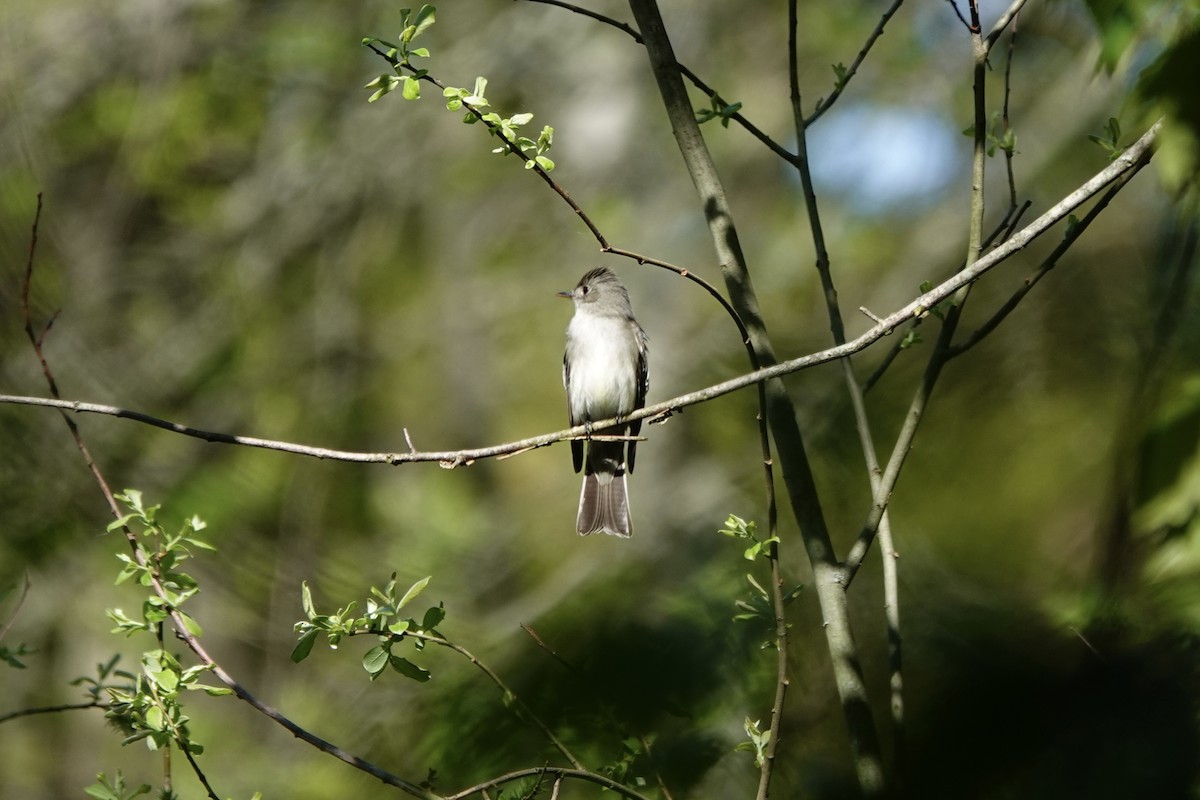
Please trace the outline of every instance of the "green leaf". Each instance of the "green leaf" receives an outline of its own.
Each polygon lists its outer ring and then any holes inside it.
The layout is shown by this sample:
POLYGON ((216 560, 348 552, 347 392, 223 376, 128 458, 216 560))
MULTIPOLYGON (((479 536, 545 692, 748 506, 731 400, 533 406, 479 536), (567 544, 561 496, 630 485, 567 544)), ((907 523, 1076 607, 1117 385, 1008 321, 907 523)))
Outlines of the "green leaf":
POLYGON ((311 619, 316 615, 315 608, 313 602, 310 588, 307 581, 302 581, 302 607, 306 615, 311 619))
POLYGON ((193 618, 185 612, 177 611, 178 614, 187 632, 194 637, 198 637, 202 635, 203 631, 199 623, 193 618))
POLYGON ((437 627, 445 618, 445 611, 443 606, 439 604, 439 606, 429 608, 424 615, 421 626, 422 630, 431 630, 437 627))
POLYGON ((390 654, 387 648, 384 645, 380 644, 373 647, 365 653, 362 659, 362 664, 365 670, 373 676, 377 676, 387 666, 390 654))
POLYGON ((157 706, 152 706, 147 711, 144 718, 146 726, 152 730, 157 731, 163 730, 165 722, 161 708, 157 706))
POLYGON ((424 4, 417 13, 416 17, 412 20, 412 24, 415 29, 413 36, 414 38, 429 27, 434 24, 436 8, 430 4, 424 4))
POLYGON ((406 100, 415 100, 420 98, 420 90, 419 81, 411 77, 405 77, 403 83, 402 97, 406 100))
POLYGON ((408 678, 421 682, 425 682, 431 679, 431 673, 402 657, 392 655, 389 660, 392 667, 398 672, 408 678))
POLYGON ((313 628, 301 636, 294 648, 291 654, 291 660, 295 663, 299 663, 309 656, 313 647, 315 641, 320 632, 317 628, 313 628))
POLYGON ((423 579, 413 584, 407 591, 396 606, 397 610, 401 609, 409 602, 421 593, 427 586, 432 576, 428 576, 423 579))

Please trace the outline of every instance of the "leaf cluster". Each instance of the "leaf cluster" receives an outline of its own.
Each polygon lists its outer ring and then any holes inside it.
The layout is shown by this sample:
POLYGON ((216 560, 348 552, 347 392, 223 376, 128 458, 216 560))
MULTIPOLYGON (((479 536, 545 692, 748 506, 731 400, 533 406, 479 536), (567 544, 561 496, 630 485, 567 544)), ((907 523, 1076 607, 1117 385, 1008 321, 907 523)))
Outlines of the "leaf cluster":
POLYGON ((190 691, 202 691, 211 696, 222 696, 232 693, 228 688, 203 684, 199 678, 211 668, 203 664, 184 668, 175 656, 160 648, 143 653, 140 673, 135 676, 132 687, 105 687, 112 703, 105 716, 127 734, 122 745, 144 740, 152 751, 168 747, 173 742, 191 754, 203 753, 203 746, 191 739, 188 727, 189 718, 184 712, 180 698, 183 693, 190 691))
MULTIPOLYGON (((510 152, 518 152, 526 156, 525 169, 532 169, 536 166, 549 173, 556 167, 547 154, 553 144, 553 126, 544 125, 536 138, 523 135, 519 130, 533 119, 533 113, 524 112, 505 117, 494 111, 483 111, 491 106, 485 95, 488 80, 480 75, 470 89, 462 87, 443 87, 443 96, 449 111, 467 110, 462 119, 465 124, 483 123, 491 135, 501 138, 506 143, 493 149, 493 153, 504 155, 510 152)), ((367 100, 372 103, 399 88, 405 101, 420 99, 420 81, 428 80, 440 86, 439 82, 430 78, 428 69, 413 67, 409 60, 414 57, 430 57, 430 51, 426 47, 412 48, 409 44, 436 21, 436 8, 426 3, 414 14, 410 8, 401 9, 403 29, 398 45, 382 39, 368 37, 361 40, 364 46, 382 45, 388 49, 380 54, 393 65, 393 73, 384 73, 363 87, 374 90, 367 100)))
MULTIPOLYGON (((750 543, 743 552, 745 560, 754 561, 761 557, 768 559, 773 558, 771 546, 779 541, 778 537, 759 537, 755 521, 747 521, 735 515, 729 515, 719 533, 729 537, 742 540, 750 543)), ((740 611, 731 618, 735 621, 760 620, 773 625, 776 613, 770 593, 752 574, 747 573, 745 577, 751 588, 751 593, 745 598, 735 601, 734 605, 740 611)), ((784 595, 784 603, 790 603, 802 590, 802 585, 797 585, 784 595)), ((770 646, 771 642, 766 642, 763 647, 770 646)))
POLYGON ((108 526, 107 530, 140 528, 129 537, 134 549, 134 555, 118 554, 123 566, 116 580, 117 585, 132 579, 150 591, 142 602, 140 620, 118 609, 109 609, 106 614, 117 624, 112 633, 149 633, 159 640, 160 646, 143 652, 140 671, 135 675, 115 670, 116 657, 98 667, 98 679, 80 678, 75 683, 89 683, 89 693, 95 698, 102 689, 111 701, 106 716, 126 734, 123 745, 144 739, 152 751, 167 747, 173 741, 188 752, 198 755, 204 747, 191 740, 180 697, 188 691, 202 691, 212 696, 229 695, 231 689, 200 683, 200 678, 211 666, 202 664, 184 668, 178 658, 161 647, 161 626, 173 613, 192 636, 200 636, 200 625, 179 607, 199 591, 199 583, 178 566, 192 557, 191 548, 212 551, 216 549, 195 535, 207 525, 196 515, 185 521, 176 533, 170 533, 158 519, 159 505, 146 506, 141 492, 130 488, 115 497, 131 510, 108 526), (132 680, 130 685, 106 685, 110 674, 132 680))
POLYGON ((307 619, 296 622, 294 628, 300 636, 291 654, 292 662, 299 663, 309 656, 316 640, 322 633, 326 636, 331 649, 336 649, 343 637, 369 634, 378 637, 379 643, 370 648, 362 657, 362 665, 373 681, 389 667, 408 678, 422 682, 429 680, 432 673, 392 650, 407 639, 417 652, 423 651, 428 636, 442 637, 435 629, 446 618, 442 603, 428 608, 419 622, 414 617, 401 617, 400 612, 427 587, 431 577, 427 576, 413 584, 402 594, 398 595, 396 576, 394 572, 384 588, 370 587, 371 597, 365 601, 363 614, 358 614, 359 603, 353 601, 333 614, 320 614, 315 607, 308 582, 302 583, 302 604, 307 619))
POLYGON ((765 752, 770 740, 770 730, 763 731, 760 727, 760 720, 751 720, 748 716, 744 721, 744 730, 748 736, 748 740, 741 742, 734 749, 738 751, 754 753, 754 762, 756 767, 761 767, 765 758, 765 752))
POLYGON ((140 619, 132 618, 120 609, 110 609, 107 614, 117 625, 113 632, 122 632, 128 635, 143 631, 152 632, 175 611, 189 632, 198 637, 202 629, 194 619, 181 610, 182 604, 200 591, 196 579, 178 569, 181 564, 192 557, 190 547, 215 552, 215 547, 194 535, 207 526, 197 515, 186 520, 176 534, 169 533, 157 520, 159 505, 145 506, 140 490, 128 489, 122 494, 115 496, 132 510, 107 526, 108 532, 131 526, 140 527, 140 538, 134 538, 135 550, 133 555, 117 554, 124 566, 116 579, 117 585, 134 578, 142 586, 153 590, 143 601, 140 619), (143 539, 152 543, 149 549, 143 543, 143 539))

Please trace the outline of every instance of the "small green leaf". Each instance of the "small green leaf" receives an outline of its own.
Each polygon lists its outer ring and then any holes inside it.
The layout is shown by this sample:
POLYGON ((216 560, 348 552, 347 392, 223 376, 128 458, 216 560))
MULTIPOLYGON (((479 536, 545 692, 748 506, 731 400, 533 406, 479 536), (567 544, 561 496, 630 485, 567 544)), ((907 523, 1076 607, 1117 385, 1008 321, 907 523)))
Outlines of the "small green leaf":
POLYGON ((438 606, 429 608, 424 615, 421 626, 422 630, 431 630, 437 627, 445 618, 445 609, 440 605, 438 606))
POLYGON ((373 647, 365 653, 362 659, 362 664, 365 670, 373 676, 377 676, 387 665, 389 660, 389 654, 388 650, 384 645, 380 644, 373 647))
POLYGON ((313 628, 302 635, 295 646, 291 654, 291 660, 295 663, 299 663, 309 656, 313 647, 315 641, 320 632, 317 628, 313 628))
POLYGON ((423 669, 405 658, 394 655, 390 657, 390 663, 394 670, 411 679, 421 682, 425 682, 431 679, 431 673, 423 669))
POLYGON ((152 730, 157 731, 163 730, 165 722, 161 708, 157 706, 151 706, 147 711, 144 718, 145 725, 152 730))
POLYGON ((315 608, 313 603, 311 591, 307 581, 302 581, 302 606, 306 616, 310 619, 316 616, 315 608))
POLYGON ((203 631, 199 623, 189 615, 179 610, 178 614, 187 632, 194 637, 198 637, 202 635, 203 631))
POLYGON ((423 579, 413 584, 407 591, 396 606, 397 610, 401 609, 409 602, 421 593, 427 586, 432 576, 428 576, 423 579))

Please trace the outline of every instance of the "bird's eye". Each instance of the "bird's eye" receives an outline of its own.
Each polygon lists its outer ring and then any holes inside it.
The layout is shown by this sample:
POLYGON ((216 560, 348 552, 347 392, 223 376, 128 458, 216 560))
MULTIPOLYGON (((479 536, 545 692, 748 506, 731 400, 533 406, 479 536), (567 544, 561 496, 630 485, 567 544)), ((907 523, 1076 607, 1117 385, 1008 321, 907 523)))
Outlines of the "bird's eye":
POLYGON ((581 294, 585 295, 589 293, 590 289, 590 287, 586 284, 581 287, 581 294))

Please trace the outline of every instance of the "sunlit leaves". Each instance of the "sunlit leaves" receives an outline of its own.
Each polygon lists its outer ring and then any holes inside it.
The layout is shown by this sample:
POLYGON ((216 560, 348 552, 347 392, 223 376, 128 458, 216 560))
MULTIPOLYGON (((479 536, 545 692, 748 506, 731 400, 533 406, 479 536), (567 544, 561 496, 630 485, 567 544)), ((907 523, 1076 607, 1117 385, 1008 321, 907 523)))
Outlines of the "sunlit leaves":
POLYGON ((301 599, 306 618, 296 623, 294 629, 300 636, 291 654, 292 661, 298 663, 310 655, 316 639, 323 634, 327 637, 330 647, 335 650, 343 637, 358 635, 376 635, 379 642, 367 650, 361 658, 361 665, 374 681, 389 667, 408 678, 422 682, 429 680, 432 674, 408 659, 393 652, 394 648, 404 642, 410 642, 416 651, 422 650, 426 641, 421 635, 436 635, 436 627, 446 618, 442 604, 427 608, 419 622, 413 617, 400 617, 400 611, 421 594, 429 584, 430 576, 411 584, 402 594, 398 592, 395 572, 384 588, 370 587, 370 596, 364 603, 365 613, 357 615, 358 603, 352 602, 330 615, 323 615, 316 610, 308 583, 302 584, 301 599))
POLYGON ((725 522, 725 527, 718 532, 723 535, 746 541, 750 543, 743 553, 744 558, 753 561, 761 555, 769 554, 769 546, 779 541, 778 537, 758 538, 756 522, 752 521, 748 522, 734 515, 730 515, 725 522))
POLYGON ((744 729, 748 737, 748 741, 743 741, 736 746, 736 751, 754 752, 754 762, 756 767, 761 767, 765 758, 765 752, 770 740, 770 732, 761 730, 757 720, 751 721, 748 716, 744 721, 744 729))

